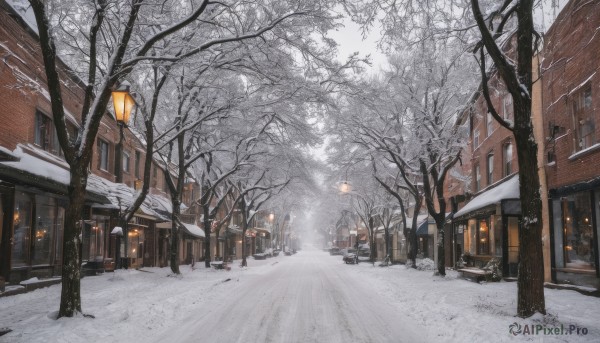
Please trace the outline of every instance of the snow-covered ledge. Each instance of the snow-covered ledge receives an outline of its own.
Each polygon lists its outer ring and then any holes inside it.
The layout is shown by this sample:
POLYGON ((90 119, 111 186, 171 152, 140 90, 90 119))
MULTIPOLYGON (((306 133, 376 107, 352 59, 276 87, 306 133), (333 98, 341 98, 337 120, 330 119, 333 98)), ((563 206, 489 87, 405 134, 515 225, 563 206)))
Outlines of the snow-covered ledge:
POLYGON ((568 157, 568 160, 572 161, 585 155, 592 152, 600 149, 600 143, 597 143, 587 148, 577 152, 568 157))

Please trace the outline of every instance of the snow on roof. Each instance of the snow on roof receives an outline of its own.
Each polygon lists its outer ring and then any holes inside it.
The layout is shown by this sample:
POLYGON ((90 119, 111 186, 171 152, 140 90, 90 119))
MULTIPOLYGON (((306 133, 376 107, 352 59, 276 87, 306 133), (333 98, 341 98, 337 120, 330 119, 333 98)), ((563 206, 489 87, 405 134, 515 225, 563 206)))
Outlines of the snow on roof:
POLYGON ((68 170, 61 166, 53 163, 51 163, 29 154, 24 151, 28 147, 19 144, 12 153, 12 154, 20 159, 17 161, 0 162, 3 164, 19 170, 23 170, 38 176, 67 185, 70 183, 70 174, 68 170))
POLYGON ((499 202, 505 199, 516 199, 520 198, 519 187, 519 180, 518 173, 508 180, 503 182, 492 188, 485 191, 474 198, 464 207, 454 215, 455 218, 471 212, 499 202))
MULTIPOLYGON (((38 176, 44 178, 66 185, 70 184, 70 174, 67 164, 53 155, 37 148, 33 146, 18 144, 12 154, 20 159, 17 161, 12 161, 0 162, 2 164, 16 169, 23 170, 38 176), (35 156, 31 153, 39 155, 35 156)), ((132 204, 137 195, 137 191, 124 184, 118 184, 105 179, 91 173, 88 178, 87 190, 107 197, 112 205, 93 205, 97 208, 101 207, 114 209, 123 208, 132 204)), ((172 213, 171 201, 159 195, 152 194, 148 194, 143 204, 141 205, 140 210, 146 214, 154 216, 160 219, 166 219, 163 213, 172 213)))
MULTIPOLYGON (((421 214, 417 216, 417 228, 419 227, 421 223, 425 222, 428 220, 429 214, 421 214)), ((412 217, 407 217, 406 220, 407 224, 407 228, 412 228, 412 217)))
MULTIPOLYGON (((93 174, 90 174, 88 180, 88 185, 87 189, 106 196, 114 207, 124 209, 133 204, 138 195, 138 191, 121 183, 115 183, 93 174)), ((139 209, 145 214, 153 216, 159 219, 168 220, 168 218, 163 214, 172 212, 172 207, 169 200, 159 195, 149 193, 139 209)))
POLYGON ((205 238, 205 234, 204 230, 197 226, 198 225, 183 223, 184 229, 189 234, 196 237, 201 238, 205 238))
POLYGON ((111 232, 111 234, 122 236, 123 236, 123 231, 122 227, 116 226, 115 226, 111 232))

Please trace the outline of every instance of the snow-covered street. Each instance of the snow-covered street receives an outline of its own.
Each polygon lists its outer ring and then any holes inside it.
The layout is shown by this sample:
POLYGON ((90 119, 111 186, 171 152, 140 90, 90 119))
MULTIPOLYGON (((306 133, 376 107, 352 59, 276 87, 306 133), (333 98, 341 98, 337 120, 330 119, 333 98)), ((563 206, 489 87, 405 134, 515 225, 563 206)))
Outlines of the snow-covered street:
POLYGON ((82 279, 83 310, 96 318, 55 319, 60 293, 58 285, 25 294, 0 298, 0 327, 9 327, 12 332, 0 338, 0 342, 420 342, 439 341, 450 342, 482 340, 491 342, 505 341, 595 342, 600 338, 600 300, 568 290, 546 290, 548 315, 534 317, 524 320, 514 316, 516 309, 516 283, 507 282, 478 284, 460 279, 451 270, 445 279, 433 276, 431 271, 410 270, 401 265, 383 268, 367 263, 344 265, 340 258, 319 250, 306 249, 292 256, 281 256, 260 261, 250 259, 248 268, 240 269, 237 260, 231 271, 205 269, 202 265, 193 270, 188 266, 182 266, 182 277, 172 277, 169 268, 120 271, 82 279), (524 327, 569 328, 571 324, 587 331, 586 335, 563 335, 525 334, 512 335, 508 329, 514 322, 524 327))

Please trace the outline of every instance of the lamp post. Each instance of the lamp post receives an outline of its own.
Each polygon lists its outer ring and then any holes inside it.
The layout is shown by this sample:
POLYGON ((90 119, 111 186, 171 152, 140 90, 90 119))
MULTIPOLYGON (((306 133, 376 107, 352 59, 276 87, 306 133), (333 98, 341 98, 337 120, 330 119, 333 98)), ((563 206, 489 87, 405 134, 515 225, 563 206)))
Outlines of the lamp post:
MULTIPOLYGON (((123 183, 123 168, 122 164, 123 160, 123 144, 124 136, 123 129, 127 126, 131 112, 135 104, 133 97, 129 94, 129 84, 125 82, 112 91, 113 105, 114 106, 115 118, 119 127, 119 140, 116 148, 115 159, 116 183, 123 183)), ((119 213, 124 240, 124 256, 121 257, 127 261, 128 255, 128 237, 127 220, 119 213)), ((121 264, 121 267, 127 268, 129 266, 125 261, 125 265, 121 264)))

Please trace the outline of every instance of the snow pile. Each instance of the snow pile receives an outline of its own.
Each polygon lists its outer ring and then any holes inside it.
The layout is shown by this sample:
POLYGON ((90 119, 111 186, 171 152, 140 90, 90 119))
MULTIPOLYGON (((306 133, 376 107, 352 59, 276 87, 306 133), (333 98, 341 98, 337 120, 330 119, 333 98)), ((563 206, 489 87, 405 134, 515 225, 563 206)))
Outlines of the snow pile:
POLYGON ((426 259, 418 260, 417 263, 417 267, 416 265, 417 270, 423 271, 430 270, 434 270, 435 268, 435 262, 432 260, 428 258, 424 258, 426 259))

